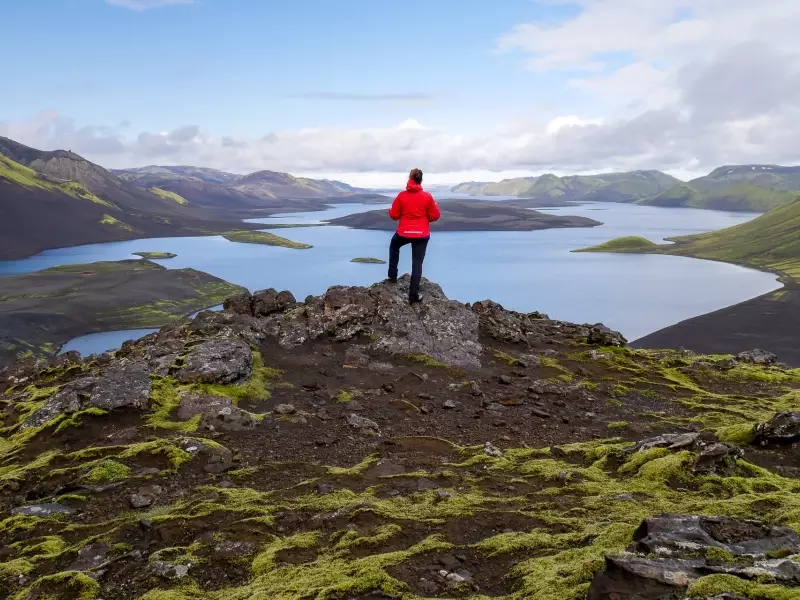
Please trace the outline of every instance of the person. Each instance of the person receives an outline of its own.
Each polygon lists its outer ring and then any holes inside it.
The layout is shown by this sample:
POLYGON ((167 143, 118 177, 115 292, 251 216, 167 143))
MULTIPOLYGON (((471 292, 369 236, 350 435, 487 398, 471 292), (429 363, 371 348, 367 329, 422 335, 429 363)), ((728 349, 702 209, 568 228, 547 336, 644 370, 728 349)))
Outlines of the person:
POLYGON ((390 244, 388 281, 393 283, 397 282, 400 250, 403 246, 410 244, 412 249, 412 269, 409 293, 409 303, 414 304, 422 301, 419 291, 423 264, 430 236, 430 223, 437 221, 440 217, 440 211, 432 195, 422 189, 423 172, 419 169, 412 169, 410 173, 406 189, 397 196, 389 211, 390 218, 400 222, 390 244))

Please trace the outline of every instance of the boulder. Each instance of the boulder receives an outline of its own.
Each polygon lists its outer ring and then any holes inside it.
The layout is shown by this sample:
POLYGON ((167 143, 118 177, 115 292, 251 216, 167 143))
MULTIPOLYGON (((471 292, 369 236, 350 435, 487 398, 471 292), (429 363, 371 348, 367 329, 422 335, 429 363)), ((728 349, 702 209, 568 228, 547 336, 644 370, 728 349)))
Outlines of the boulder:
POLYGON ((139 363, 135 363, 119 368, 113 368, 106 370, 93 387, 91 397, 88 404, 94 407, 106 410, 112 410, 125 407, 141 409, 147 406, 152 389, 149 373, 146 365, 139 363))
POLYGON ((249 315, 253 315, 253 298, 249 291, 245 291, 244 293, 224 299, 223 306, 224 310, 239 314, 249 315))
POLYGON ((187 383, 206 383, 231 384, 246 381, 251 376, 253 359, 251 347, 241 340, 229 339, 215 339, 198 344, 193 348, 185 359, 183 368, 177 373, 177 378, 181 381, 187 383))
POLYGON ((291 292, 286 291, 278 292, 274 289, 269 289, 257 292, 253 295, 252 304, 252 314, 256 317, 265 317, 283 311, 297 303, 291 292))
POLYGON ((233 402, 230 398, 216 395, 205 394, 183 393, 177 413, 177 418, 182 421, 186 421, 198 415, 215 414, 222 409, 233 406, 233 402))
POLYGON ((646 519, 634 533, 634 543, 627 554, 606 557, 605 569, 596 575, 591 585, 588 600, 616 600, 620 598, 634 598, 658 600, 670 600, 682 597, 687 587, 700 578, 712 574, 727 574, 747 580, 764 579, 787 585, 800 585, 800 564, 792 558, 800 553, 800 535, 790 528, 770 526, 757 521, 744 521, 726 517, 713 517, 666 515, 656 518, 646 519), (778 555, 784 558, 769 558, 778 555))
POLYGON ((206 440, 200 440, 192 438, 183 438, 180 443, 180 447, 187 452, 195 459, 199 460, 204 463, 203 470, 208 473, 217 474, 229 470, 233 467, 233 461, 232 452, 227 448, 217 443, 206 440))
POLYGON ((768 366, 773 365, 777 362, 778 358, 775 354, 764 350, 754 349, 755 350, 742 352, 735 357, 741 362, 768 366))
POLYGON ((591 328, 587 337, 587 342, 591 344, 603 346, 622 347, 627 345, 627 341, 622 334, 609 328, 602 324, 596 324, 591 328))
POLYGON ((352 428, 357 429, 362 433, 369 434, 375 434, 379 433, 379 426, 376 422, 353 413, 348 416, 346 420, 347 422, 352 428))
POLYGON ((68 384, 48 399, 44 406, 31 414, 23 423, 22 428, 40 427, 60 414, 69 414, 79 411, 84 403, 91 395, 91 390, 98 380, 93 377, 85 377, 74 381, 68 384))
POLYGON ((226 406, 214 411, 208 411, 204 414, 202 425, 207 428, 233 432, 237 432, 251 430, 257 426, 257 422, 252 414, 235 406, 226 406))
POLYGON ((27 516, 37 516, 41 517, 56 514, 62 514, 69 515, 75 513, 77 510, 69 506, 52 503, 46 503, 42 504, 34 504, 17 507, 11 510, 12 514, 19 514, 27 516))
POLYGON ((771 443, 791 443, 800 441, 800 411, 787 411, 779 413, 769 421, 756 425, 754 430, 756 438, 762 445, 767 445, 771 443))
POLYGON ((717 442, 713 436, 692 432, 687 433, 665 434, 639 441, 636 445, 626 449, 623 454, 627 455, 655 448, 665 448, 675 451, 687 450, 695 454, 692 471, 699 474, 707 474, 730 475, 736 468, 738 459, 744 456, 742 449, 734 445, 717 442))
POLYGON ((79 550, 77 554, 77 558, 69 568, 73 571, 84 571, 96 569, 106 562, 106 558, 111 549, 109 545, 101 543, 94 543, 86 546, 79 550))

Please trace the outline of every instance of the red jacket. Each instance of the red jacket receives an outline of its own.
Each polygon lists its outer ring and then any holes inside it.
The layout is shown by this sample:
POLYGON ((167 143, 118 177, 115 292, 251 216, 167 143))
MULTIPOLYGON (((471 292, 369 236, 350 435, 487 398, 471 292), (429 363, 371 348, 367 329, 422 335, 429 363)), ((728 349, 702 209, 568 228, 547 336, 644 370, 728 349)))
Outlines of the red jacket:
POLYGON ((389 216, 394 220, 399 222, 397 230, 398 235, 408 238, 424 238, 430 236, 430 223, 437 221, 440 217, 440 211, 435 201, 430 193, 423 191, 422 186, 409 178, 406 190, 398 195, 389 211, 389 216))

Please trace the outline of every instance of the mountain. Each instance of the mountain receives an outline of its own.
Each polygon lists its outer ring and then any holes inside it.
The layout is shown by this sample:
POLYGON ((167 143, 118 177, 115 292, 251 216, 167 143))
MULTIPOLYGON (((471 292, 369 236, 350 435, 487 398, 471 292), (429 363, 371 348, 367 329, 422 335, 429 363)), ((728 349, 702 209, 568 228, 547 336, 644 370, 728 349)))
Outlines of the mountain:
POLYGON ((690 182, 677 185, 663 193, 656 196, 638 201, 639 204, 654 206, 671 207, 688 207, 719 210, 766 212, 776 207, 787 203, 797 198, 799 192, 767 187, 755 184, 741 182, 727 185, 723 187, 708 187, 703 191, 690 182))
POLYGON ((639 199, 660 194, 681 181, 660 171, 644 170, 619 173, 610 173, 587 176, 567 176, 561 177, 551 174, 545 174, 541 176, 509 179, 496 183, 487 183, 473 182, 460 184, 452 188, 453 192, 474 195, 496 195, 515 196, 539 201, 548 199, 557 200, 622 202, 632 202, 639 199))
POLYGON ((313 210, 321 205, 318 200, 338 199, 343 198, 345 202, 359 202, 357 194, 372 194, 369 190, 357 188, 339 181, 319 180, 296 177, 286 173, 262 171, 243 176, 216 170, 186 166, 150 166, 140 168, 116 170, 115 175, 139 188, 152 191, 163 190, 177 194, 188 202, 197 206, 216 210, 239 211, 281 208, 287 210, 313 210))
POLYGON ((190 204, 179 196, 161 191, 151 192, 121 180, 112 173, 74 153, 62 150, 49 152, 40 151, 0 137, 0 205, 2 212, 0 223, 0 259, 19 258, 52 248, 146 237, 198 235, 243 228, 241 221, 190 204))
POLYGON ((692 180, 688 183, 696 189, 706 192, 717 189, 728 187, 734 184, 744 183, 782 190, 800 191, 800 167, 796 166, 761 165, 737 165, 719 167, 706 176, 692 180))

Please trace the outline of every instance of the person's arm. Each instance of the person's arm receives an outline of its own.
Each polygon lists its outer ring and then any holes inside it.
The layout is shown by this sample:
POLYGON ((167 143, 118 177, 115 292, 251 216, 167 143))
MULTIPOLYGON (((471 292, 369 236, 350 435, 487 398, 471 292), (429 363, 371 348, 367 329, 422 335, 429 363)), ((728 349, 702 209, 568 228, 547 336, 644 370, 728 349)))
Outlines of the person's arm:
POLYGON ((402 211, 401 210, 401 195, 403 194, 398 194, 391 207, 389 211, 389 215, 392 220, 397 221, 401 218, 402 211))
POLYGON ((440 210, 437 204, 432 195, 429 195, 429 200, 426 211, 429 222, 433 222, 438 221, 441 215, 440 210))

